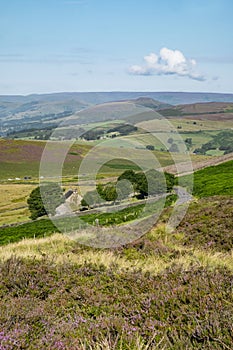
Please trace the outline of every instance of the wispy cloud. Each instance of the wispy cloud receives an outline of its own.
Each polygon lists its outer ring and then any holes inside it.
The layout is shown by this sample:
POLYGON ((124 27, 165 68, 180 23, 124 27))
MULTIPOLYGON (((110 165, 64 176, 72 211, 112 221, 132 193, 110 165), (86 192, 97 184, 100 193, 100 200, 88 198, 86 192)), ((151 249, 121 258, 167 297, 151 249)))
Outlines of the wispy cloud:
POLYGON ((200 74, 196 70, 196 61, 193 59, 187 59, 181 51, 177 50, 172 50, 165 47, 160 50, 159 54, 151 53, 144 57, 144 64, 140 65, 132 65, 129 69, 129 73, 136 75, 143 75, 147 76, 156 75, 174 75, 182 77, 187 77, 195 80, 202 81, 206 80, 205 76, 200 74))
POLYGON ((92 57, 89 50, 84 48, 75 48, 66 54, 62 53, 49 53, 45 55, 42 54, 38 55, 25 54, 11 53, 0 53, 0 63, 40 63, 63 64, 73 63, 84 64, 92 64, 92 57))

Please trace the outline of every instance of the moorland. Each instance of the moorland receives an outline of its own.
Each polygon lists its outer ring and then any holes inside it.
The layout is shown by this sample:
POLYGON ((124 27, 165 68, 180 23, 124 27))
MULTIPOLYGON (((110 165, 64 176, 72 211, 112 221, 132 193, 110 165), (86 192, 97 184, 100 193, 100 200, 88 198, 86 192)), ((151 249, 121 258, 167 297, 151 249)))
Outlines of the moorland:
MULTIPOLYGON (((0 98, 1 137, 0 146, 0 349, 201 349, 232 349, 233 299, 232 288, 233 266, 233 187, 232 183, 233 165, 233 96, 216 94, 148 93, 122 93, 38 95, 0 98), (115 141, 124 146, 127 140, 141 161, 149 152, 157 159, 158 169, 174 175, 174 188, 178 185, 190 193, 189 207, 177 226, 172 231, 168 224, 177 200, 176 192, 170 188, 157 222, 146 232, 132 241, 107 248, 85 245, 59 230, 56 221, 45 215, 31 221, 27 198, 42 180, 40 170, 41 157, 48 141, 59 151, 63 144, 70 144, 62 169, 61 181, 65 193, 71 189, 81 195, 80 186, 86 186, 88 191, 92 190, 89 184, 92 174, 79 174, 79 169, 87 154, 96 147, 115 141), (184 171, 177 174, 177 164, 182 164, 189 158, 193 167, 193 175, 184 171)), ((80 212, 80 203, 72 207, 88 225, 98 222, 98 234, 121 229, 136 222, 138 214, 143 211, 145 203, 136 197, 125 199, 126 205, 117 211, 109 212, 98 212, 97 208, 80 212)), ((99 166, 96 182, 102 189, 113 188, 122 174, 127 171, 139 174, 142 169, 130 159, 122 159, 119 155, 99 166)), ((143 220, 149 219, 156 211, 162 199, 158 199, 149 206, 143 220)), ((68 234, 74 229, 74 221, 70 225, 70 218, 62 217, 62 226, 68 234)), ((88 227, 80 228, 84 236, 89 234, 88 227)))

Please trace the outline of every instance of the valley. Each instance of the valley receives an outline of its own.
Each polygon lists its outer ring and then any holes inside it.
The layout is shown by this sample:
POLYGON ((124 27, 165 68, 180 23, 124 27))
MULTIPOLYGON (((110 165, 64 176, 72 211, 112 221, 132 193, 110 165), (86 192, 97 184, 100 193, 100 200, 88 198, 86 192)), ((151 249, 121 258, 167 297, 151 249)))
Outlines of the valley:
POLYGON ((233 303, 231 289, 233 266, 232 204, 233 190, 232 182, 233 164, 233 114, 230 96, 217 96, 215 103, 202 101, 211 98, 207 95, 160 94, 162 103, 149 94, 137 96, 118 93, 119 101, 114 100, 117 94, 103 94, 95 95, 75 95, 70 107, 72 114, 64 114, 63 96, 32 96, 38 103, 28 102, 32 97, 8 98, 8 108, 4 102, 2 108, 8 115, 1 114, 5 129, 0 140, 0 230, 0 342, 4 349, 25 348, 74 349, 143 349, 230 349, 233 342, 232 331, 233 303), (70 210, 67 215, 59 216, 43 213, 33 220, 28 200, 39 185, 58 184, 69 199, 65 202, 70 210), (31 127, 32 119, 37 119, 37 113, 54 113, 51 120, 45 115, 31 127), (19 129, 14 127, 17 117, 23 119, 19 129), (184 95, 191 103, 183 104, 184 95), (77 96, 82 97, 82 104, 76 101, 77 96), (181 103, 173 107, 175 101, 181 103))

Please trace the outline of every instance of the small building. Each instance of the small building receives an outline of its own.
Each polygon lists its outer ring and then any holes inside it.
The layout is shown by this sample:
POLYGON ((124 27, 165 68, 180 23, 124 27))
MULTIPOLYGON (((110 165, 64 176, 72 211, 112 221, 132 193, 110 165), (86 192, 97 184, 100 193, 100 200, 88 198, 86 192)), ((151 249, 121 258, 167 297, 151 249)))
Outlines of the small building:
POLYGON ((64 196, 66 200, 67 199, 74 193, 74 191, 70 189, 70 190, 67 191, 64 196))

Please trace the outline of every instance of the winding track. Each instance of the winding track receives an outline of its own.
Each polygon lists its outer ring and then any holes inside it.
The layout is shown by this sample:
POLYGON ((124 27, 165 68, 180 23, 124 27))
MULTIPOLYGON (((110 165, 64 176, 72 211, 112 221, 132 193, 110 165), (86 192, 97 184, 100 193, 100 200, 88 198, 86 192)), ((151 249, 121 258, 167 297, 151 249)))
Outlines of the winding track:
MULTIPOLYGON (((210 166, 215 166, 228 161, 233 160, 233 153, 231 153, 221 156, 213 157, 209 157, 211 158, 200 162, 194 163, 193 164, 193 171, 195 171, 203 169, 210 166)), ((185 171, 187 168, 187 163, 179 163, 179 167, 184 169, 181 173, 177 174, 177 169, 175 164, 169 166, 163 167, 163 171, 166 171, 175 175, 179 177, 185 175, 192 173, 193 172, 189 172, 185 171)))

